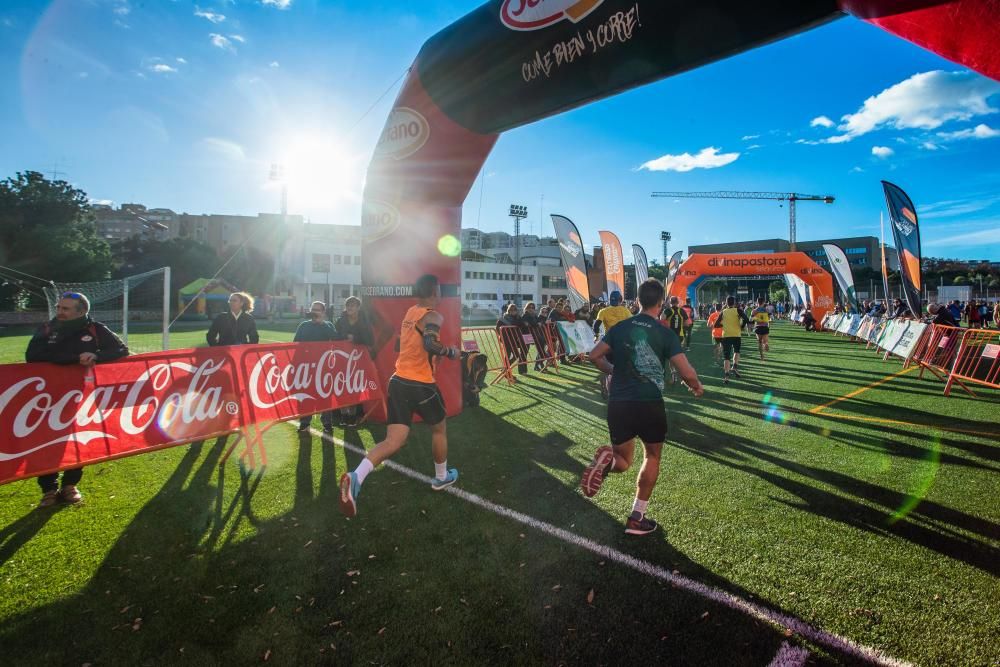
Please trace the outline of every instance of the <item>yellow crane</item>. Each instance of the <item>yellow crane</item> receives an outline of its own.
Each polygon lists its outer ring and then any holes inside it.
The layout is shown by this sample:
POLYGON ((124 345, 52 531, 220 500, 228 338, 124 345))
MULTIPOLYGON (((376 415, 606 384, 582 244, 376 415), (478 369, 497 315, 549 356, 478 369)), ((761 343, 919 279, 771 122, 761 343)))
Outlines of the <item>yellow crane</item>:
POLYGON ((791 250, 796 251, 796 201, 821 201, 831 205, 836 197, 829 195, 810 195, 795 193, 744 191, 708 191, 706 192, 654 192, 650 195, 655 198, 688 198, 711 199, 740 199, 789 201, 789 241, 791 250))

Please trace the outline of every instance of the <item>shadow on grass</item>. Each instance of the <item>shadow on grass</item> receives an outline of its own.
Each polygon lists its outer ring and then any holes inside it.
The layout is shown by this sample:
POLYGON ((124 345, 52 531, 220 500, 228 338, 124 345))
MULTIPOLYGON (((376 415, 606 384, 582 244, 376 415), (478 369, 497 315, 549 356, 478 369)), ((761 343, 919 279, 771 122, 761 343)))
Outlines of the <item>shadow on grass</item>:
MULTIPOLYGON (((625 656, 641 665, 665 663, 755 665, 768 663, 786 637, 772 627, 574 547, 385 469, 374 472, 365 483, 358 517, 347 521, 336 512, 336 450, 329 441, 296 436, 273 432, 268 446, 293 448, 294 464, 282 469, 277 455, 268 471, 229 482, 217 465, 226 441, 190 446, 162 487, 117 538, 90 582, 78 594, 6 620, 0 632, 8 664, 80 663, 165 664, 181 661, 203 664, 258 662, 266 656, 278 664, 408 663, 495 664, 617 663, 625 656), (312 493, 317 466, 321 474, 318 493, 312 493)), ((527 431, 482 408, 450 422, 451 462, 462 470, 461 488, 614 548, 752 600, 752 595, 685 557, 662 532, 640 540, 623 535, 623 515, 612 516, 554 475, 553 470, 575 479, 584 465, 569 450, 576 445, 560 424, 546 434, 527 431)), ((397 462, 430 473, 429 431, 419 425, 397 462)), ((359 433, 347 431, 345 441, 363 447, 359 433)), ((357 453, 347 452, 349 468, 356 464, 357 453)))

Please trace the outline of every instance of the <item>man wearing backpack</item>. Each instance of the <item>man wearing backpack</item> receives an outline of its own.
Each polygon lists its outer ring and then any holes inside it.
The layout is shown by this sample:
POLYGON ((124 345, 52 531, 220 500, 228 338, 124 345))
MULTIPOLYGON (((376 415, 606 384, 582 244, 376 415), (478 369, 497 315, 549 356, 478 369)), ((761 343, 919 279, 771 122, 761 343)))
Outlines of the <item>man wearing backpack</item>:
MULTIPOLYGON (((55 318, 40 327, 30 341, 26 351, 26 362, 46 362, 64 365, 79 364, 88 368, 96 364, 115 360, 128 356, 129 352, 123 341, 103 324, 89 318, 90 303, 85 295, 75 292, 64 292, 57 303, 55 318)), ((43 475, 37 478, 43 494, 39 507, 50 507, 60 500, 74 505, 83 499, 77 487, 82 477, 82 468, 63 470, 61 490, 59 486, 59 472, 43 475)))

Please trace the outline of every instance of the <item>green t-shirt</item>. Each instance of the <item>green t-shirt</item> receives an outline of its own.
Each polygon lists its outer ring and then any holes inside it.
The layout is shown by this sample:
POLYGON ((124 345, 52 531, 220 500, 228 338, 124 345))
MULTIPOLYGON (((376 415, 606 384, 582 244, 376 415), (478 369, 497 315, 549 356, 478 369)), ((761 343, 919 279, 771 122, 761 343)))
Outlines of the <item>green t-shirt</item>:
POLYGON ((603 341, 611 347, 614 365, 611 381, 609 401, 661 401, 665 384, 664 376, 668 359, 682 352, 680 340, 676 333, 664 326, 654 318, 644 314, 640 314, 619 323, 606 334, 603 341))

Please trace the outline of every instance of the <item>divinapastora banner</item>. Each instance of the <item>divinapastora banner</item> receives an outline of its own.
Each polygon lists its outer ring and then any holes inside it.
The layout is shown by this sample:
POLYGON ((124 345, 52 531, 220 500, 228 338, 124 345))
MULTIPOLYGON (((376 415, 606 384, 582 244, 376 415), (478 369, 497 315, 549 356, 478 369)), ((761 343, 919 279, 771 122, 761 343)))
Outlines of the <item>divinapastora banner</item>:
POLYGON ((134 356, 94 367, 90 374, 84 367, 40 363, 0 365, 0 483, 228 434, 253 426, 381 399, 384 394, 368 351, 347 342, 324 342, 222 347, 178 350, 134 356))

